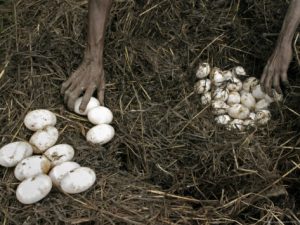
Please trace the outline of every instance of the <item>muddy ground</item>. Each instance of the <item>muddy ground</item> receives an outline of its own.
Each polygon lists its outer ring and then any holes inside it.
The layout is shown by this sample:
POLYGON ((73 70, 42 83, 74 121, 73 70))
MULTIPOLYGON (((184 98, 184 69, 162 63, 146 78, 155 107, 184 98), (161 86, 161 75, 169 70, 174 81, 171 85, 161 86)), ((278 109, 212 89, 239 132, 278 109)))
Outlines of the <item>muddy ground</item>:
MULTIPOLYGON (((274 47, 288 4, 286 0, 244 0, 228 0, 228 5, 214 8, 209 0, 159 0, 115 1, 107 29, 104 59, 107 83, 105 103, 114 113, 115 139, 104 146, 93 146, 85 141, 84 135, 91 126, 86 119, 68 111, 59 92, 61 84, 80 64, 86 42, 87 0, 9 0, 0 2, 0 135, 1 145, 18 140, 28 140, 32 133, 25 129, 22 123, 24 116, 28 111, 38 108, 48 108, 57 114, 60 134, 59 143, 69 143, 76 148, 75 161, 92 168, 97 172, 97 182, 92 188, 82 194, 68 195, 53 189, 47 198, 34 205, 22 205, 14 198, 18 181, 14 178, 12 169, 0 168, 0 224, 197 224, 300 224, 299 184, 300 118, 299 96, 289 94, 285 96, 283 105, 272 105, 272 120, 267 127, 243 132, 229 132, 222 127, 216 126, 209 108, 204 108, 200 105, 199 96, 193 94, 193 86, 196 80, 195 71, 199 62, 206 61, 222 68, 230 68, 237 65, 244 65, 249 75, 259 76, 274 47)), ((294 57, 289 70, 289 79, 296 94, 300 92, 299 62, 298 57, 300 42, 296 36, 293 48, 294 57)))

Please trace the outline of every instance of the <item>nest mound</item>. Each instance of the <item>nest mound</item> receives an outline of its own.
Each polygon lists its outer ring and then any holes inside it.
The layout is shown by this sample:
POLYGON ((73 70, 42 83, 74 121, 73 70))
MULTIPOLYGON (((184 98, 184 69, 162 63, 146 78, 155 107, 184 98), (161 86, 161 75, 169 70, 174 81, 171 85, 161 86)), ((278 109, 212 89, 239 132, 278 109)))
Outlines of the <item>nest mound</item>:
MULTIPOLYGON (((229 132, 215 124, 209 108, 202 108, 199 97, 193 94, 196 67, 200 61, 207 61, 216 66, 227 68, 237 65, 243 65, 248 73, 259 77, 265 63, 272 51, 288 5, 284 0, 244 1, 230 0, 226 6, 216 7, 209 1, 180 0, 150 1, 115 1, 107 29, 104 61, 107 81, 106 104, 114 113, 114 126, 117 134, 113 141, 103 147, 92 146, 85 141, 84 135, 91 125, 85 119, 65 110, 62 98, 59 93, 61 83, 77 68, 81 61, 85 43, 87 23, 87 0, 61 0, 56 1, 36 0, 0 1, 0 73, 0 121, 1 145, 17 140, 28 140, 31 134, 22 124, 24 116, 30 109, 49 108, 59 116, 58 127, 61 132, 59 143, 72 144, 76 148, 75 161, 96 170, 98 182, 88 191, 79 195, 65 195, 54 189, 47 198, 34 205, 27 206, 19 204, 14 195, 18 184, 13 175, 13 169, 0 169, 0 224, 7 224, 256 224, 299 224, 298 180, 299 172, 299 144, 300 112, 299 97, 286 95, 283 105, 274 105, 272 109, 273 119, 267 127, 247 132, 229 132)), ((300 83, 298 55, 300 42, 296 38, 294 49, 295 60, 291 64, 289 77, 296 93, 300 83)))

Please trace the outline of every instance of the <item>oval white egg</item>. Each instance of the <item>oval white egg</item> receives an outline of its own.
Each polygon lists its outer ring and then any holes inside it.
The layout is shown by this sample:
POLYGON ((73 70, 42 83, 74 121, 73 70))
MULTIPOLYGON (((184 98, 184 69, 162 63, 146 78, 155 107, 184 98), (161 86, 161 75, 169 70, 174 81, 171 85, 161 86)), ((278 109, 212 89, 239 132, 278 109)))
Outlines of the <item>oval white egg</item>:
POLYGON ((223 102, 227 101, 229 92, 228 91, 227 89, 220 88, 216 88, 213 93, 212 96, 213 99, 216 100, 225 101, 223 102))
POLYGON ((74 156, 74 149, 71 145, 65 144, 61 144, 53 146, 47 150, 44 154, 50 161, 52 166, 52 167, 60 164, 64 162, 72 160, 72 159, 74 156))
POLYGON ((29 142, 33 145, 34 148, 33 149, 34 153, 41 153, 43 152, 55 144, 58 139, 59 135, 58 131, 55 127, 49 126, 41 130, 39 130, 34 133, 31 137, 29 142))
POLYGON ((208 92, 211 88, 211 81, 208 79, 202 79, 204 80, 199 80, 199 81, 195 83, 194 88, 195 93, 200 94, 202 94, 208 92))
POLYGON ((84 112, 81 112, 79 109, 80 106, 83 98, 81 97, 79 98, 75 101, 74 111, 78 114, 81 115, 87 115, 89 110, 96 107, 100 105, 100 103, 95 97, 91 97, 84 112))
POLYGON ((19 180, 21 181, 28 178, 35 176, 39 174, 47 174, 50 169, 51 165, 50 161, 44 156, 39 155, 35 155, 26 158, 19 162, 15 168, 14 173, 15 177, 19 180))
POLYGON ((246 72, 244 68, 241 66, 237 66, 233 68, 233 72, 235 76, 246 76, 246 72))
POLYGON ((250 77, 246 79, 243 83, 243 90, 248 91, 246 92, 251 92, 253 88, 254 87, 258 85, 259 84, 259 80, 257 78, 253 77, 250 77))
POLYGON ((241 101, 242 105, 244 105, 246 107, 251 110, 255 108, 256 101, 254 97, 253 97, 251 93, 247 92, 243 92, 241 95, 241 101))
POLYGON ((245 129, 244 125, 244 121, 240 119, 236 119, 232 120, 229 124, 226 125, 227 130, 237 130, 235 129, 242 131, 245 129))
POLYGON ((262 99, 258 101, 255 106, 255 111, 259 111, 265 109, 267 109, 269 107, 270 103, 267 101, 265 100, 267 99, 262 99))
POLYGON ((73 170, 66 174, 62 179, 60 183, 60 187, 64 192, 72 194, 84 192, 94 184, 96 180, 96 176, 95 172, 91 169, 86 167, 80 167, 78 168, 73 170))
POLYGON ((253 87, 252 91, 252 95, 257 99, 261 99, 265 98, 265 94, 266 95, 261 88, 261 86, 259 85, 257 85, 253 87))
POLYGON ((213 85, 217 86, 221 86, 225 80, 225 79, 222 72, 219 68, 216 67, 215 66, 211 72, 210 78, 213 85))
POLYGON ((229 81, 228 81, 227 85, 227 89, 231 92, 235 91, 236 92, 240 91, 242 89, 242 85, 243 85, 240 79, 239 79, 235 77, 233 77, 233 79, 229 81))
POLYGON ((98 125, 92 128, 87 132, 86 137, 87 141, 92 143, 95 144, 105 144, 111 140, 114 136, 115 135, 115 131, 113 127, 111 125, 107 124, 100 124, 102 125, 98 125))
POLYGON ((271 114, 269 110, 261 110, 256 113, 255 122, 260 125, 264 125, 268 123, 268 122, 271 118, 271 114))
POLYGON ((32 155, 33 151, 32 147, 29 143, 20 141, 21 142, 15 142, 8 144, 4 146, 0 149, 0 165, 6 167, 13 167, 17 165, 20 161, 32 155))
POLYGON ((211 92, 207 92, 203 94, 202 93, 201 99, 201 103, 202 105, 206 105, 210 104, 211 100, 212 100, 211 96, 211 92))
POLYGON ((233 119, 238 119, 242 120, 247 118, 249 116, 250 112, 250 110, 246 107, 240 104, 235 104, 231 106, 230 106, 227 111, 230 117, 235 118, 233 119))
POLYGON ((97 125, 104 124, 109 124, 111 123, 113 119, 113 115, 110 109, 106 107, 102 106, 98 106, 90 110, 89 111, 87 117, 88 115, 88 120, 93 124, 97 125))
POLYGON ((239 104, 241 99, 240 94, 237 92, 230 92, 228 96, 227 103, 228 105, 239 104))
POLYGON ((226 113, 228 108, 230 107, 223 101, 218 100, 214 100, 213 102, 212 100, 212 110, 213 108, 212 113, 215 115, 221 115, 226 113))
POLYGON ((32 204, 37 202, 44 198, 48 195, 51 190, 52 186, 52 183, 50 177, 44 174, 41 174, 30 178, 28 178, 20 183, 17 188, 16 193, 17 200, 24 204, 32 204))
POLYGON ((218 124, 224 125, 228 124, 231 120, 230 116, 228 115, 220 115, 216 117, 215 120, 217 123, 218 124))
POLYGON ((53 126, 55 125, 57 120, 55 114, 48 110, 44 109, 36 109, 38 110, 34 110, 28 113, 27 114, 24 119, 24 125, 30 130, 35 131, 43 129, 47 126, 53 126))
POLYGON ((80 167, 80 166, 78 163, 69 161, 68 162, 64 162, 56 166, 50 171, 49 175, 54 185, 58 187, 60 186, 60 183, 63 177, 69 172, 80 167))
POLYGON ((196 77, 200 79, 204 78, 208 76, 210 72, 210 65, 207 63, 200 63, 198 69, 196 73, 196 77))
POLYGON ((231 71, 227 70, 223 71, 222 73, 225 81, 229 81, 233 80, 234 75, 233 75, 231 71))

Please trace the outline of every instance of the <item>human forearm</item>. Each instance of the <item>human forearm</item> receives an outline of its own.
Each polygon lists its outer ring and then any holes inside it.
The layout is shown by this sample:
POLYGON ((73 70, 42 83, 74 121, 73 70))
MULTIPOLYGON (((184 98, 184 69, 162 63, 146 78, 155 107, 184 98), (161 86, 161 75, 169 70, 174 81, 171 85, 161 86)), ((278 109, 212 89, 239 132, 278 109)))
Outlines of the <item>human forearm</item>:
POLYGON ((88 25, 87 46, 85 52, 85 56, 86 60, 97 61, 102 60, 104 43, 105 31, 105 29, 109 16, 112 3, 112 0, 89 0, 88 5, 88 25))
POLYGON ((282 46, 283 45, 291 45, 296 30, 300 22, 300 0, 291 0, 291 2, 285 17, 277 43, 278 47, 282 46))

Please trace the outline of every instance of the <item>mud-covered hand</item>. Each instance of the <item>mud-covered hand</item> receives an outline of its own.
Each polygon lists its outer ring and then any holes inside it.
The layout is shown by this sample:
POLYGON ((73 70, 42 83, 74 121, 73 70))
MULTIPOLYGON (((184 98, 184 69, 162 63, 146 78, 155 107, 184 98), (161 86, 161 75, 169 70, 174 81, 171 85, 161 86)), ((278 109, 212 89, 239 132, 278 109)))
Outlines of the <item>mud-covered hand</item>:
POLYGON ((262 87, 266 93, 270 96, 272 96, 272 89, 275 89, 277 93, 282 93, 281 87, 281 83, 284 87, 288 87, 289 85, 287 74, 288 69, 290 63, 292 59, 292 49, 291 45, 286 44, 288 45, 279 46, 277 47, 269 59, 264 69, 260 82, 262 87))
POLYGON ((61 93, 64 97, 64 100, 70 110, 74 111, 74 105, 77 98, 81 95, 83 95, 83 99, 80 108, 81 112, 85 110, 88 103, 94 92, 97 91, 97 96, 101 104, 103 105, 104 100, 105 80, 103 67, 101 63, 88 60, 83 60, 82 64, 78 68, 70 77, 69 79, 62 84, 61 93))

